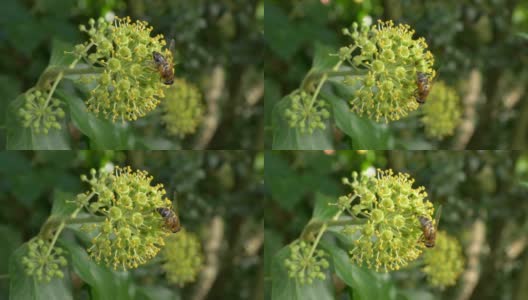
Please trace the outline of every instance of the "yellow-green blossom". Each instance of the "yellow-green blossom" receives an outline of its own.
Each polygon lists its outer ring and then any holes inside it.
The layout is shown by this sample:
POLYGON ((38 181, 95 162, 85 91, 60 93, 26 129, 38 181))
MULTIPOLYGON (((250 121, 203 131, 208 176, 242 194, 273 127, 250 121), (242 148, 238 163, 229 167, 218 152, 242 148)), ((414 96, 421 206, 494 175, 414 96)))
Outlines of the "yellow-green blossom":
POLYGON ((427 249, 424 253, 424 258, 425 266, 422 270, 427 274, 429 283, 433 286, 441 288, 454 285, 460 275, 463 271, 465 262, 461 247, 457 239, 448 235, 445 231, 438 231, 436 238, 436 245, 432 248, 427 249))
POLYGON ((417 86, 416 81, 418 72, 428 74, 430 81, 436 76, 433 69, 434 59, 432 54, 427 49, 427 44, 423 38, 413 39, 414 32, 409 25, 400 24, 395 26, 392 21, 382 22, 378 20, 378 24, 370 27, 353 24, 353 32, 345 29, 344 33, 354 39, 352 44, 340 50, 340 58, 349 62, 353 70, 358 70, 357 75, 345 79, 344 83, 353 86, 353 95, 350 100, 351 110, 360 115, 364 115, 377 121, 382 120, 386 122, 400 119, 419 107, 416 98, 417 86))
POLYGON ((202 121, 204 110, 204 106, 202 102, 202 96, 199 91, 198 88, 183 79, 175 79, 174 83, 170 89, 166 91, 166 98, 163 100, 162 105, 164 113, 162 117, 163 122, 166 124, 168 132, 172 135, 178 136, 181 138, 188 134, 194 133, 196 129, 202 121))
POLYGON ((170 64, 172 60, 172 53, 167 49, 163 49, 166 43, 162 35, 151 36, 152 29, 147 22, 139 21, 133 22, 128 18, 117 18, 112 22, 108 22, 101 18, 96 22, 92 18, 89 22, 90 28, 80 25, 80 30, 86 32, 90 38, 88 42, 76 46, 74 53, 88 64, 100 70, 100 74, 83 76, 80 81, 93 85, 87 104, 89 110, 113 121, 120 120, 134 120, 145 115, 156 107, 164 96, 164 90, 167 86, 163 84, 153 60, 153 51, 161 53, 170 64), (85 52, 92 46, 96 47, 94 52, 85 52))
POLYGON ((36 133, 42 133, 47 134, 50 129, 60 129, 61 127, 59 120, 63 118, 65 114, 61 107, 61 103, 59 99, 54 98, 49 96, 49 91, 43 93, 43 92, 36 90, 32 90, 24 95, 25 99, 25 103, 18 113, 22 121, 22 125, 27 128, 31 128, 36 133))
POLYGON ((296 92, 291 95, 291 105, 284 113, 290 127, 299 129, 299 131, 303 133, 307 132, 311 134, 315 129, 325 129, 324 121, 330 117, 330 113, 327 109, 327 104, 322 100, 313 99, 313 95, 308 94, 304 91, 296 92))
POLYGON ((53 278, 64 278, 64 273, 60 270, 67 265, 67 261, 63 254, 64 252, 62 248, 56 246, 52 247, 50 241, 38 238, 31 240, 28 244, 28 254, 22 258, 22 264, 24 265, 27 275, 35 277, 38 281, 50 282, 53 278))
POLYGON ((461 103, 460 98, 455 90, 441 81, 437 81, 433 85, 425 104, 423 106, 423 113, 422 122, 424 122, 426 134, 430 137, 437 138, 439 139, 448 136, 453 135, 455 129, 461 121, 461 103))
MULTIPOLYGON (((364 264, 378 271, 398 270, 417 258, 425 247, 421 240, 423 235, 421 226, 418 219, 419 215, 432 220, 433 208, 431 203, 426 200, 427 194, 424 187, 412 188, 414 181, 408 174, 401 173, 395 174, 390 170, 384 171, 378 170, 377 175, 372 177, 366 176, 358 177, 357 173, 353 173, 353 181, 344 178, 344 183, 350 186, 353 190, 353 194, 343 197, 349 197, 351 205, 350 210, 354 217, 366 218, 367 222, 359 227, 360 235, 355 242, 354 248, 349 251, 352 261, 360 265, 364 264)), ((342 196, 339 205, 343 206, 345 202, 342 196)), ((345 232, 354 231, 349 228, 345 232)))
POLYGON ((88 250, 90 256, 97 262, 102 262, 116 269, 124 269, 135 268, 153 258, 165 244, 164 239, 169 233, 164 227, 164 221, 156 209, 162 207, 170 207, 170 200, 164 197, 165 191, 162 184, 151 185, 152 177, 145 171, 133 171, 128 167, 123 168, 117 167, 114 173, 102 171, 98 174, 95 170, 91 171, 92 179, 82 175, 82 180, 88 182, 91 186, 91 192, 97 194, 97 201, 88 203, 79 200, 93 216, 104 216, 104 221, 82 227, 94 236, 91 241, 92 245, 88 250))
POLYGON ((326 259, 327 255, 323 250, 315 249, 313 244, 302 241, 298 241, 289 246, 290 256, 284 263, 290 277, 295 279, 302 284, 310 284, 316 279, 324 280, 326 276, 323 270, 329 268, 329 261, 326 259))
POLYGON ((164 261, 163 268, 167 275, 167 278, 169 282, 182 286, 188 283, 195 281, 203 266, 203 257, 202 250, 199 238, 194 234, 183 229, 177 233, 172 235, 166 239, 166 245, 162 251, 165 262, 164 261))

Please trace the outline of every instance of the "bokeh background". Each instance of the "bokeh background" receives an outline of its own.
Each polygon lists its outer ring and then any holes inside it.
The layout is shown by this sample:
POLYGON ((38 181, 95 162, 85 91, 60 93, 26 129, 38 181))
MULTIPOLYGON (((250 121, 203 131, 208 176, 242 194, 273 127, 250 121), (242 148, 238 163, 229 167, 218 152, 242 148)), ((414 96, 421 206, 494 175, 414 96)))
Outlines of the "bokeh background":
MULTIPOLYGON (((60 193, 70 193, 74 195, 85 191, 89 187, 79 179, 81 174, 88 174, 91 168, 97 169, 111 165, 127 166, 147 171, 154 178, 152 184, 163 183, 169 199, 174 199, 182 225, 188 231, 198 235, 206 258, 204 266, 209 271, 183 288, 169 284, 159 264, 153 264, 109 277, 105 286, 129 291, 128 299, 246 299, 257 300, 263 297, 263 230, 262 189, 263 153, 244 151, 207 151, 203 152, 183 151, 130 152, 110 151, 50 151, 32 152, 10 151, 0 153, 0 244, 0 299, 8 299, 9 277, 6 277, 10 254, 23 243, 36 235, 50 213, 53 199, 60 193)), ((72 289, 73 299, 93 299, 89 284, 85 283, 70 269, 71 282, 66 285, 72 289)), ((70 240, 74 234, 68 229, 61 235, 70 240)))
MULTIPOLYGON (((528 152, 508 151, 343 151, 266 151, 265 179, 268 196, 265 205, 265 235, 266 299, 271 299, 271 273, 273 254, 299 237, 304 227, 309 222, 318 195, 335 199, 350 192, 350 187, 341 184, 341 178, 351 176, 352 171, 372 173, 377 167, 383 170, 391 168, 396 172, 405 172, 415 179, 414 187, 424 186, 431 202, 436 206, 443 205, 438 230, 444 230, 461 241, 466 261, 466 268, 455 286, 442 290, 430 287, 419 267, 414 264, 399 271, 376 276, 391 288, 392 299, 454 299, 458 300, 503 299, 522 300, 528 297, 528 169, 528 152)), ((350 290, 335 276, 332 281, 337 294, 335 299, 349 299, 350 290)))
MULTIPOLYGON (((464 111, 463 121, 454 136, 439 141, 425 137, 424 130, 417 113, 388 125, 395 149, 525 149, 528 135, 528 103, 526 87, 528 80, 528 2, 521 0, 449 0, 445 1, 379 0, 265 0, 265 37, 268 47, 265 60, 265 79, 266 141, 271 149, 272 131, 272 110, 275 103, 298 87, 311 66, 315 47, 318 43, 335 49, 350 44, 349 38, 341 34, 341 28, 350 28, 352 23, 366 21, 375 24, 377 20, 393 20, 397 23, 406 23, 416 30, 416 35, 425 38, 435 58, 435 67, 439 76, 437 78, 456 88, 462 100, 464 111)), ((350 140, 336 129, 334 140, 336 149, 350 148, 350 140)))
MULTIPOLYGON (((166 38, 175 40, 177 55, 176 77, 183 78, 197 86, 203 95, 206 108, 207 125, 202 126, 197 133, 182 140, 169 136, 159 120, 161 114, 154 112, 135 122, 130 123, 132 130, 127 138, 131 141, 141 140, 133 149, 190 149, 194 148, 231 149, 261 149, 263 144, 262 128, 264 115, 262 98, 264 89, 262 74, 263 58, 262 22, 264 13, 263 3, 259 0, 185 1, 135 0, 2 0, 0 14, 0 90, 3 94, 0 100, 0 111, 5 112, 8 105, 18 95, 34 85, 49 62, 52 40, 56 39, 74 44, 84 41, 86 37, 78 29, 79 24, 87 24, 89 18, 117 16, 145 20, 154 28, 154 34, 163 33, 166 38)), ((5 147, 5 116, 2 112, 0 116, 0 147, 5 147)), ((77 148, 87 148, 88 142, 82 137, 76 143, 77 148)), ((80 134, 73 132, 72 137, 80 134)))

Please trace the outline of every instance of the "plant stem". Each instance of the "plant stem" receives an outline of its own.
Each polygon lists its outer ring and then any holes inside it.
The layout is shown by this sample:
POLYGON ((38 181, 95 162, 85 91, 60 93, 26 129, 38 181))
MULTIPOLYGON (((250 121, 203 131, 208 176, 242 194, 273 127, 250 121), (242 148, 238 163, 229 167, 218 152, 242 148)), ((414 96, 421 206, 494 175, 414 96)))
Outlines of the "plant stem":
POLYGON ((97 223, 102 221, 106 218, 103 217, 95 216, 88 216, 90 217, 78 218, 69 218, 64 220, 65 223, 70 225, 73 224, 80 224, 93 223, 97 223))
MULTIPOLYGON (((46 100, 46 102, 44 106, 47 107, 55 90, 59 83, 62 79, 66 70, 68 69, 72 70, 81 58, 82 57, 77 57, 68 67, 67 69, 66 68, 57 67, 57 69, 61 69, 56 76, 55 80, 46 100)), ((51 71, 51 74, 48 75, 46 71, 44 74, 40 77, 45 79, 49 77, 54 75, 57 71, 52 68, 48 71, 51 71)), ((36 84, 41 87, 46 85, 47 84, 46 80, 38 80, 40 81, 36 84)), ((87 45, 83 51, 84 52, 88 51, 88 50, 95 44, 91 43, 87 45)))
POLYGON ((366 74, 366 71, 365 73, 359 72, 356 70, 344 70, 340 71, 328 70, 330 71, 325 71, 315 72, 311 75, 316 76, 322 76, 326 75, 329 77, 341 77, 349 75, 350 76, 362 76, 366 74))
MULTIPOLYGON (((54 235, 46 256, 49 256, 60 234, 64 228, 66 224, 66 220, 62 220, 59 225, 54 235)), ((74 219, 84 206, 80 206, 71 214, 70 219, 74 219)), ((87 197, 88 200, 95 195, 95 192, 90 193, 87 197)))
MULTIPOLYGON (((308 107, 308 111, 310 110, 315 102, 320 91, 323 85, 327 79, 328 78, 328 74, 325 73, 322 77, 313 95, 309 106, 308 107)), ((332 69, 332 71, 337 71, 343 62, 343 61, 340 60, 332 69)))

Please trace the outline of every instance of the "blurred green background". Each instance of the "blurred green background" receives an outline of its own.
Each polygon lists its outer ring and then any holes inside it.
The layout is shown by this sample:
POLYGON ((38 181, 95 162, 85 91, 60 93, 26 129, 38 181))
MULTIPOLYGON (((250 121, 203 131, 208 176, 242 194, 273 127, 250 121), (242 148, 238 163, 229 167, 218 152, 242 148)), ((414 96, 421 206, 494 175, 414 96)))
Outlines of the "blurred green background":
MULTIPOLYGON (((341 28, 349 28, 353 22, 371 21, 373 25, 378 20, 393 20, 397 23, 406 23, 416 30, 416 37, 424 36, 435 59, 435 68, 438 74, 437 80, 443 80, 457 89, 463 101, 468 120, 453 137, 438 141, 425 138, 417 113, 399 121, 390 123, 388 127, 396 149, 525 149, 528 135, 528 105, 526 88, 528 79, 528 2, 521 0, 449 0, 445 1, 379 0, 265 0, 265 37, 268 47, 265 58, 265 75, 266 146, 271 149, 272 131, 272 108, 281 98, 300 86, 302 80, 311 67, 316 43, 333 48, 335 53, 340 47, 350 44, 349 38, 341 34, 341 28)), ((335 128, 333 137, 335 149, 350 149, 350 140, 335 128)))
MULTIPOLYGON (((200 279, 182 288, 169 285, 158 264, 144 266, 111 278, 106 284, 115 288, 128 290, 130 294, 126 299, 263 299, 263 264, 262 257, 263 231, 262 188, 263 154, 249 151, 206 151, 202 152, 186 151, 127 152, 109 151, 48 151, 34 152, 10 151, 0 153, 0 216, 0 275, 0 299, 7 299, 9 280, 4 275, 8 273, 8 256, 24 242, 36 235, 50 213, 52 201, 58 193, 65 192, 75 194, 86 191, 88 186, 80 180, 80 174, 88 174, 91 168, 99 169, 110 164, 122 166, 129 165, 134 169, 146 170, 154 178, 152 184, 162 183, 170 199, 176 198, 175 206, 178 210, 183 227, 199 236, 206 255, 212 255, 216 260, 216 264, 207 259, 205 266, 219 272, 211 277, 213 284, 209 287, 200 279), (216 243, 220 246, 217 251, 208 250, 210 243, 216 243), (198 290, 204 293, 205 298, 197 298, 198 290), (126 282, 126 287, 118 286, 118 282, 126 282)), ((67 286, 71 287, 74 299, 92 299, 89 285, 85 283, 72 270, 67 286)), ((72 230, 66 230, 62 236, 72 237, 72 230)))
MULTIPOLYGON (((343 151, 266 151, 265 179, 268 196, 265 205, 265 241, 266 299, 271 299, 271 264, 273 255, 283 247, 299 237, 305 225, 309 222, 318 195, 335 199, 350 192, 350 187, 341 184, 341 178, 350 177, 352 172, 374 171, 373 168, 387 169, 391 168, 396 172, 405 172, 415 179, 413 187, 424 186, 430 200, 435 206, 442 205, 442 213, 438 230, 444 230, 460 240, 466 256, 466 272, 458 281, 456 286, 442 290, 434 289, 428 286, 425 278, 417 266, 410 266, 399 271, 377 276, 393 289, 393 299, 455 299, 459 300, 474 299, 506 299, 521 300, 527 298, 528 274, 528 152, 510 151, 343 151), (468 275, 469 280, 461 278, 468 275)), ((336 299, 349 299, 349 291, 336 276, 332 281, 337 292, 336 299)))
MULTIPOLYGON (((159 113, 154 112, 136 122, 130 123, 132 129, 128 140, 140 140, 145 145, 134 148, 173 149, 186 148, 239 149, 260 149, 263 144, 262 128, 264 115, 262 100, 264 87, 262 78, 263 58, 262 22, 264 10, 262 1, 256 0, 188 1, 132 0, 3 0, 0 13, 0 90, 3 94, 0 100, 0 108, 4 113, 9 103, 18 95, 34 85, 48 63, 53 39, 57 39, 72 43, 78 43, 87 39, 78 29, 79 24, 87 24, 89 18, 107 17, 113 15, 148 21, 154 29, 154 34, 163 33, 167 39, 175 39, 177 56, 176 75, 198 86, 204 97, 205 105, 209 106, 207 94, 218 93, 214 112, 208 115, 218 121, 200 132, 181 141, 167 135, 159 119, 159 113)), ((0 147, 5 147, 5 114, 0 114, 0 147)), ((86 148, 88 141, 83 138, 77 142, 77 148, 86 148)))

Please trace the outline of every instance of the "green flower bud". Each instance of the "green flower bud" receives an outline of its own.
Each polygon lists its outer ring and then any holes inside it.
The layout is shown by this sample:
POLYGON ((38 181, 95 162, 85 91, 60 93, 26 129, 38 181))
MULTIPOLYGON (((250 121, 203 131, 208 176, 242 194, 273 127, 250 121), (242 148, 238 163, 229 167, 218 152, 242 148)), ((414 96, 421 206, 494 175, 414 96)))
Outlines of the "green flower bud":
POLYGON ((114 174, 101 171, 98 175, 95 171, 90 174, 93 178, 88 181, 92 188, 91 192, 99 195, 97 201, 90 203, 88 211, 93 215, 105 215, 106 219, 100 223, 96 223, 83 229, 93 234, 92 245, 88 250, 89 256, 97 262, 101 262, 116 269, 123 269, 136 268, 140 265, 145 263, 157 255, 164 243, 164 238, 169 235, 164 226, 164 220, 156 208, 169 206, 170 201, 164 197, 165 191, 161 184, 154 186, 150 185, 153 178, 143 171, 132 171, 129 167, 123 168, 117 167, 114 174))
POLYGON ((327 104, 323 101, 313 99, 313 96, 303 91, 296 91, 290 96, 291 104, 287 114, 284 115, 292 128, 299 128, 300 133, 306 133, 312 134, 317 128, 324 129, 325 127, 324 120, 328 119, 330 114, 325 108, 327 104))
POLYGON ((289 277, 296 279, 301 284, 311 284, 315 278, 316 279, 324 280, 326 277, 323 270, 327 269, 329 265, 328 259, 324 258, 328 255, 323 250, 319 250, 312 252, 312 245, 303 241, 298 241, 291 245, 290 246, 290 257, 283 262, 288 271, 289 277))
POLYGON ((63 278, 63 272, 58 269, 67 265, 67 261, 63 255, 64 250, 55 245, 51 249, 51 243, 50 241, 37 238, 28 242, 28 250, 27 255, 22 258, 21 262, 25 269, 27 275, 35 277, 36 280, 42 282, 48 282, 55 278, 63 278))
POLYGON ((443 231, 438 231, 437 234, 435 247, 425 250, 424 259, 425 266, 422 271, 427 274, 429 283, 433 286, 441 288, 454 285, 462 272, 463 272, 465 263, 462 249, 458 241, 443 231))
MULTIPOLYGON (((47 134, 51 128, 56 129, 60 129, 61 127, 58 121, 66 116, 61 107, 61 100, 50 97, 46 94, 44 94, 40 91, 32 91, 25 94, 24 97, 25 102, 18 112, 18 114, 22 127, 30 128, 37 133, 44 132, 42 133, 47 134)), ((50 91, 46 91, 48 94, 50 91)))
POLYGON ((202 99, 202 96, 197 87, 189 83, 183 79, 175 79, 173 85, 166 93, 166 97, 162 104, 164 113, 162 117, 163 122, 165 123, 169 134, 182 138, 187 135, 194 133, 202 121, 205 109, 202 99))
POLYGON ((352 58, 355 68, 367 68, 367 74, 363 76, 365 80, 357 80, 363 82, 363 86, 354 86, 354 93, 351 98, 350 103, 351 110, 360 115, 364 115, 377 121, 383 120, 387 122, 400 119, 420 107, 416 101, 416 83, 417 71, 430 75, 431 80, 436 76, 432 67, 434 62, 432 54, 428 50, 424 38, 413 40, 414 31, 407 25, 402 24, 395 26, 392 21, 381 22, 370 27, 353 27, 354 32, 350 36, 354 39, 354 43, 348 47, 359 47, 362 52, 352 58))
POLYGON ((116 120, 127 121, 135 120, 156 108, 164 96, 164 89, 168 87, 163 83, 152 56, 153 51, 161 53, 172 69, 172 53, 168 50, 163 50, 165 43, 162 35, 151 37, 152 28, 144 21, 133 22, 128 18, 117 18, 112 22, 107 22, 101 19, 94 23, 87 32, 91 40, 75 48, 84 50, 75 52, 80 58, 84 58, 96 68, 104 68, 101 76, 92 78, 85 76, 80 80, 87 81, 97 81, 95 89, 91 91, 90 97, 86 102, 89 110, 115 122, 116 120), (95 51, 89 54, 85 52, 95 44, 95 51))
POLYGON ((448 86, 443 81, 438 81, 433 84, 429 95, 423 107, 423 113, 422 122, 424 123, 427 136, 434 138, 440 139, 447 136, 453 135, 456 127, 460 124, 462 115, 461 102, 460 98, 454 89, 448 86))
POLYGON ((183 229, 175 235, 170 236, 166 241, 166 245, 162 253, 165 261, 162 267, 166 273, 168 281, 177 285, 182 286, 188 283, 195 281, 203 266, 203 255, 201 245, 198 237, 194 234, 190 233, 183 229))
POLYGON ((378 170, 377 176, 369 177, 370 176, 355 177, 350 185, 353 190, 353 194, 361 200, 352 207, 352 211, 355 215, 356 207, 360 208, 363 215, 368 217, 366 224, 362 225, 361 236, 355 240, 355 246, 350 252, 351 260, 360 265, 364 264, 377 271, 382 270, 386 271, 399 269, 417 258, 425 246, 420 240, 423 236, 422 229, 417 216, 424 216, 432 219, 433 210, 432 203, 423 200, 427 197, 423 187, 412 188, 413 181, 409 175, 400 173, 395 175, 391 170, 384 171, 378 170), (409 205, 408 194, 412 193, 416 205, 409 205))

